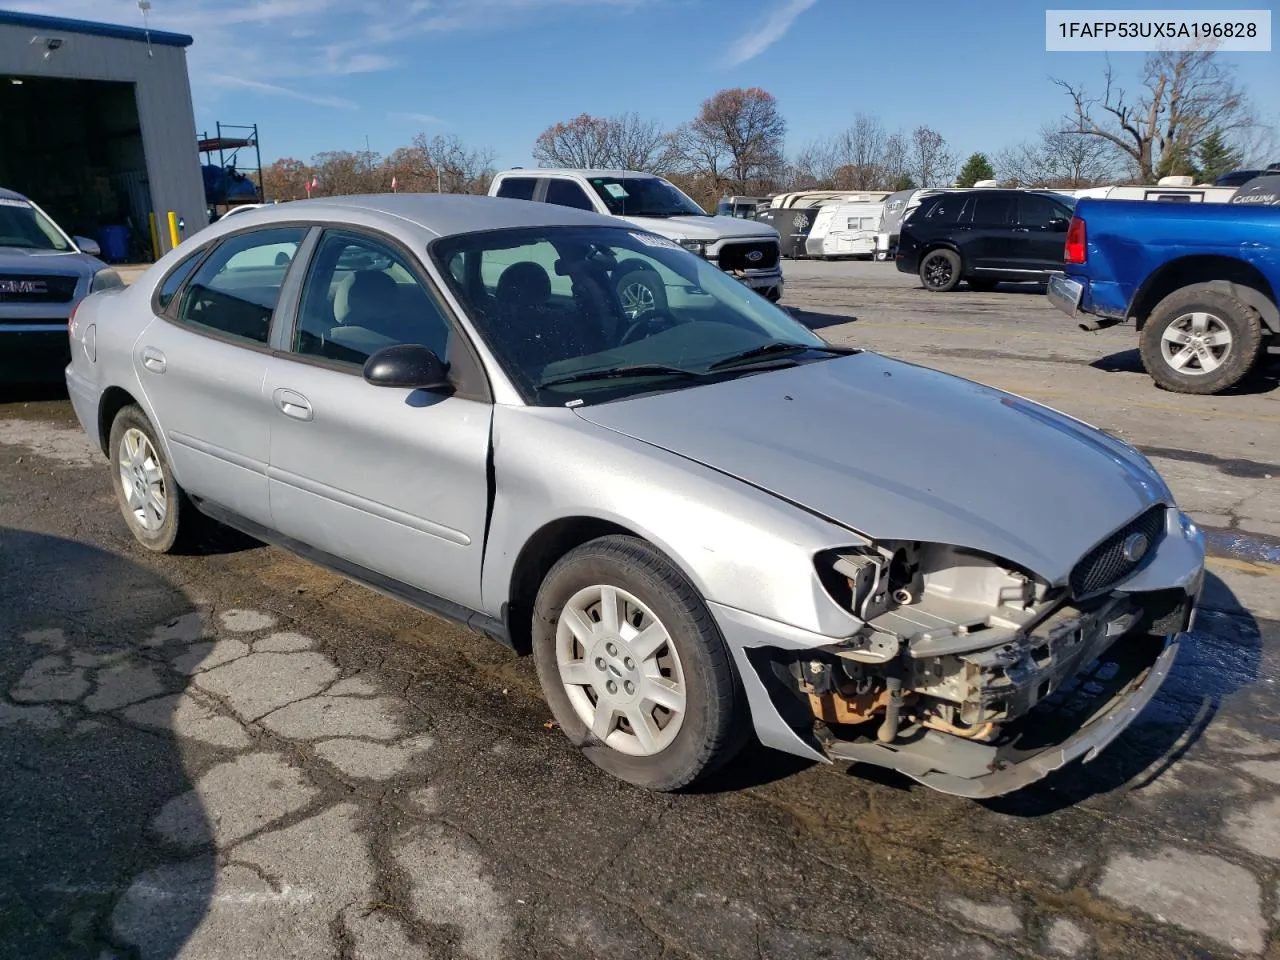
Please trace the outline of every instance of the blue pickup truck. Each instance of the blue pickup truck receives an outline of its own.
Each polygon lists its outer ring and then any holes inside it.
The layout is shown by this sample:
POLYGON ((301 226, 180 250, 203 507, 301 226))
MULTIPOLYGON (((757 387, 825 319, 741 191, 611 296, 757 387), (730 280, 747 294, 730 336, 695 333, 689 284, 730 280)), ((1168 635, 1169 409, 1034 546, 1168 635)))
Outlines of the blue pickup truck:
POLYGON ((1230 203, 1181 204, 1083 199, 1076 204, 1065 245, 1065 270, 1050 276, 1047 291, 1050 300, 1087 331, 1132 321, 1137 327, 1143 366, 1158 385, 1175 392, 1214 395, 1239 383, 1269 355, 1280 352, 1280 205, 1236 202, 1245 198, 1238 196, 1230 203))

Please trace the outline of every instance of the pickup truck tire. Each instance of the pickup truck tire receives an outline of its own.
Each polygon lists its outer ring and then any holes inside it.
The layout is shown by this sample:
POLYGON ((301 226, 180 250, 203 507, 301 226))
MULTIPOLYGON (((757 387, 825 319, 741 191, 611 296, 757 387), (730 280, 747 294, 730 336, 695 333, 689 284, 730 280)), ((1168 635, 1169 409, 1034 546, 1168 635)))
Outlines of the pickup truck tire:
POLYGON ((537 594, 532 621, 532 654, 543 693, 563 733, 598 767, 627 782, 658 791, 678 790, 702 779, 740 751, 749 738, 744 694, 726 644, 704 600, 684 575, 652 545, 637 537, 613 535, 592 540, 568 552, 550 569, 537 594))
POLYGON ((949 249, 939 248, 926 253, 920 262, 919 273, 922 284, 928 292, 948 292, 956 288, 961 279, 961 261, 959 255, 949 249))
POLYGON ((639 261, 633 261, 629 263, 625 262, 619 266, 614 283, 617 296, 628 319, 633 320, 645 313, 653 311, 666 311, 668 307, 665 285, 661 276, 652 268, 639 261))
POLYGON ((1144 368, 1158 385, 1173 392, 1207 395, 1222 392, 1236 385, 1250 373, 1261 353, 1263 328, 1260 316, 1254 308, 1208 284, 1196 284, 1178 290, 1161 300, 1149 316, 1141 332, 1140 351, 1144 368))

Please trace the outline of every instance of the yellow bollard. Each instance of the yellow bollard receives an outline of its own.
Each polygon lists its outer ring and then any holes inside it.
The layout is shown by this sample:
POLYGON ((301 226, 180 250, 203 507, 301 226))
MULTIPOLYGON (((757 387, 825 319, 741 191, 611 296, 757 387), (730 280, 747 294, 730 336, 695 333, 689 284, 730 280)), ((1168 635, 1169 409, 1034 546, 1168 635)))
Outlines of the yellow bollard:
POLYGON ((157 219, 153 210, 148 213, 153 257, 153 261, 159 259, 161 255, 161 250, 157 224, 157 219))
POLYGON ((176 248, 181 242, 178 228, 177 215, 175 211, 168 211, 168 221, 171 244, 171 249, 176 248))

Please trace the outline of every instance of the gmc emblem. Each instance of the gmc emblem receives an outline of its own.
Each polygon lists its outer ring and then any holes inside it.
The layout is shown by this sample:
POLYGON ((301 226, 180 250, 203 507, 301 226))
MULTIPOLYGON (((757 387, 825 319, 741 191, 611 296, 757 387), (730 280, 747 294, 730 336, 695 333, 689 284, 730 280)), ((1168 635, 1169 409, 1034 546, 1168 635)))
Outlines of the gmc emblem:
POLYGON ((0 293, 21 294, 44 294, 48 292, 47 284, 43 281, 29 280, 10 280, 0 279, 0 293))

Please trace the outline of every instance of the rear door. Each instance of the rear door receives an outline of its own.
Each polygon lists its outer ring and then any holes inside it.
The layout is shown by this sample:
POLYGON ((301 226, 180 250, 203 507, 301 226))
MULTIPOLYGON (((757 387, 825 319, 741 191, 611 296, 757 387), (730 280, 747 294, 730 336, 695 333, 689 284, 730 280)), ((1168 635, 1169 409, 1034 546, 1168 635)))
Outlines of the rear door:
POLYGON ((1045 273, 1061 269, 1063 263, 1066 234, 1071 217, 1070 209, 1041 194, 1025 193, 1018 197, 1018 221, 1014 251, 1019 269, 1024 272, 1045 273))
POLYGON ((263 402, 270 415, 269 490, 274 529, 313 548, 473 610, 480 605, 480 571, 488 498, 487 462, 492 407, 485 378, 464 336, 456 329, 421 265, 405 248, 381 234, 333 229, 323 233, 302 289, 295 324, 277 344, 285 349, 266 359, 263 402), (398 343, 426 344, 449 365, 457 388, 452 394, 373 386, 362 378, 363 362, 380 348, 398 343))
POLYGON ((970 227, 969 254, 972 266, 978 271, 992 271, 1008 269, 1015 266, 1015 236, 1014 232, 1016 208, 1014 195, 1004 192, 989 193, 978 191, 972 195, 973 216, 970 227))
MULTIPOLYGON (((270 409, 262 389, 268 361, 271 327, 282 290, 294 272, 294 259, 308 232, 304 226, 258 228, 229 236, 201 261, 174 299, 164 300, 174 274, 165 281, 152 308, 158 313, 134 345, 134 364, 160 430, 164 433, 176 476, 188 493, 211 500, 259 524, 271 523, 266 472, 269 450, 270 409)), ((175 270, 191 270, 192 264, 183 262, 175 270)))

